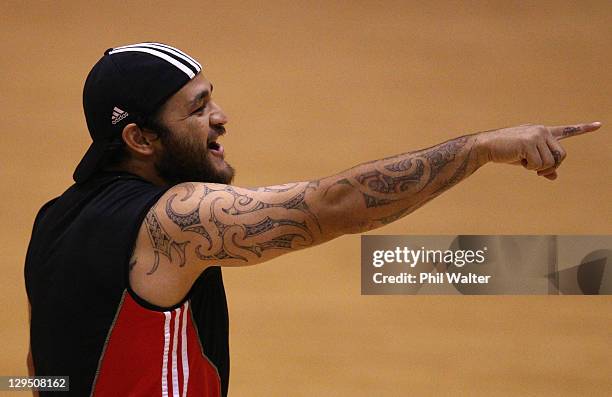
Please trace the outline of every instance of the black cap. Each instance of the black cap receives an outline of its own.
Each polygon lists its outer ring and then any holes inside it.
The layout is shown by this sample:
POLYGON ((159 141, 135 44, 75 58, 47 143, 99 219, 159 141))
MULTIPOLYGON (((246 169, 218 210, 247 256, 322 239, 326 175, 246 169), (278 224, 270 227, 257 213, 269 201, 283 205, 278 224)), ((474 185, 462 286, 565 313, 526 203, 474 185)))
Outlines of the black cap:
POLYGON ((91 70, 85 82, 83 93, 83 106, 88 129, 93 142, 76 168, 73 177, 78 184, 84 182, 103 165, 112 149, 120 142, 123 129, 129 123, 138 123, 151 114, 168 99, 201 71, 201 66, 195 59, 175 48, 162 43, 147 42, 108 49, 91 70))

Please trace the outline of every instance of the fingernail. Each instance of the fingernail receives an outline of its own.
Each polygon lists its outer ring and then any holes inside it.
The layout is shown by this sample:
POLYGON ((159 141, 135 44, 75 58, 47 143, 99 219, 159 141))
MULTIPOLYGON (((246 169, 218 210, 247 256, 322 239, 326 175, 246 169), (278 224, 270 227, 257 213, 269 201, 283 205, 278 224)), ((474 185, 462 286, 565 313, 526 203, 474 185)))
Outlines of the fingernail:
POLYGON ((592 125, 598 127, 602 125, 602 123, 598 121, 594 122, 593 121, 592 125))

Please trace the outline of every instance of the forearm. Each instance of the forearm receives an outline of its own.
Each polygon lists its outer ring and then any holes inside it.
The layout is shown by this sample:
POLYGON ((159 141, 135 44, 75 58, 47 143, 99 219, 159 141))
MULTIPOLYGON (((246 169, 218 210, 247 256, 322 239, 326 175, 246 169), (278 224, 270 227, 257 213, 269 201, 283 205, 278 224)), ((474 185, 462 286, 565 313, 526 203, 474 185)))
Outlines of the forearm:
POLYGON ((432 147, 362 164, 328 178, 322 179, 317 193, 320 200, 334 210, 326 213, 326 218, 333 219, 333 223, 322 221, 324 228, 334 234, 357 233, 373 229, 394 221, 410 213, 466 178, 487 161, 487 157, 478 146, 478 134, 456 138, 432 147))

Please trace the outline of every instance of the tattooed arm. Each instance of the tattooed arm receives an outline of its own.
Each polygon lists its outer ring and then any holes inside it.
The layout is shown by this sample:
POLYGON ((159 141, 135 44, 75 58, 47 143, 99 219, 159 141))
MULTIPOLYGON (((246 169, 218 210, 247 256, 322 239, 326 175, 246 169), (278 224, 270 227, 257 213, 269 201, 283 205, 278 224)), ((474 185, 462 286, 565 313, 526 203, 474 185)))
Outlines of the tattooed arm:
POLYGON ((181 300, 204 269, 209 266, 239 266, 255 264, 298 249, 314 246, 344 234, 364 232, 392 222, 408 214, 464 179, 488 161, 518 163, 551 179, 566 154, 557 140, 599 128, 597 124, 575 126, 547 127, 530 125, 484 132, 457 138, 427 149, 407 153, 359 165, 336 175, 318 180, 251 189, 226 185, 199 183, 185 183, 172 187, 148 213, 141 227, 130 266, 130 284, 140 296, 155 304, 169 306, 181 300))

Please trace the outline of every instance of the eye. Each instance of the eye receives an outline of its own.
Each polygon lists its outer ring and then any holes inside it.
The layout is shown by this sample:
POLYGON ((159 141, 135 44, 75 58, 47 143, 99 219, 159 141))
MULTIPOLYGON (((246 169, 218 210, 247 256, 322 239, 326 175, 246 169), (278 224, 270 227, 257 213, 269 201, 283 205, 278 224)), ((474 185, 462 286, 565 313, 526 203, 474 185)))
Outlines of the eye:
POLYGON ((199 114, 203 112, 206 106, 205 104, 201 106, 194 110, 192 114, 199 114))

